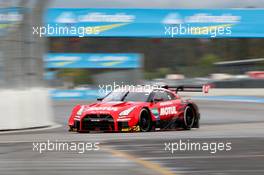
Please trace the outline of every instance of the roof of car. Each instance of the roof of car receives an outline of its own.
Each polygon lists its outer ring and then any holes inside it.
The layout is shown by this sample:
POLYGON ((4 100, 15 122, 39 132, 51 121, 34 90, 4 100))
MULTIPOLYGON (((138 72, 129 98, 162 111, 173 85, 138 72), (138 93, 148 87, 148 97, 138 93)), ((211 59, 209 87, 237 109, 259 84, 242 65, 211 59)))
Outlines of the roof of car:
POLYGON ((143 92, 150 92, 148 93, 158 90, 169 91, 168 89, 162 88, 158 88, 156 87, 154 88, 150 86, 130 86, 132 87, 120 88, 113 90, 115 92, 128 92, 126 91, 133 92, 140 92, 138 93, 143 92))

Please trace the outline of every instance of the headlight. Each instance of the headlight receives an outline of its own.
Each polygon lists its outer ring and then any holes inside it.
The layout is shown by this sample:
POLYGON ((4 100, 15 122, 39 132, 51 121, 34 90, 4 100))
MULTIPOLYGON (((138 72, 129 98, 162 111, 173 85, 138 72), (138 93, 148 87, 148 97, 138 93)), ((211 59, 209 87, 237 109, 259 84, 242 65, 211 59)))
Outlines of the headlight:
POLYGON ((74 118, 74 120, 78 120, 79 121, 80 120, 80 116, 78 115, 77 114, 74 118))
POLYGON ((81 106, 81 107, 76 114, 80 116, 80 114, 81 116, 84 110, 84 106, 81 106))
POLYGON ((118 115, 120 116, 128 116, 130 113, 131 112, 134 110, 135 106, 131 107, 123 111, 118 115))

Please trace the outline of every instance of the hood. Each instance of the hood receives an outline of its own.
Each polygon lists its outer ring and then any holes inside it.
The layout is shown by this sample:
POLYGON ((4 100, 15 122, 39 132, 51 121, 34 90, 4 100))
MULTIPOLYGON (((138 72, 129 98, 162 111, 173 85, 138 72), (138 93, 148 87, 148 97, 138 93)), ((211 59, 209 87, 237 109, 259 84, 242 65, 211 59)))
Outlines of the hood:
POLYGON ((120 112, 124 110, 129 108, 130 107, 141 104, 141 102, 128 102, 119 101, 115 102, 104 102, 94 103, 89 105, 85 105, 84 108, 84 112, 82 112, 86 114, 91 113, 100 113, 109 114, 115 112, 120 112))

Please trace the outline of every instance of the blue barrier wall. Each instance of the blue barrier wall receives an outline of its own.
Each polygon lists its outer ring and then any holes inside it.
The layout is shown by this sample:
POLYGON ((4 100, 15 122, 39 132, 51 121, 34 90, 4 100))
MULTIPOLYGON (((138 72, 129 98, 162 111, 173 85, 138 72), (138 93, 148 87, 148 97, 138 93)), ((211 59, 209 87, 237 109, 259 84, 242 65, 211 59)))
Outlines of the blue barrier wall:
POLYGON ((75 89, 67 90, 62 90, 56 89, 58 90, 50 90, 50 95, 52 99, 57 100, 96 100, 97 98, 102 96, 102 93, 101 96, 98 90, 73 90, 75 89))

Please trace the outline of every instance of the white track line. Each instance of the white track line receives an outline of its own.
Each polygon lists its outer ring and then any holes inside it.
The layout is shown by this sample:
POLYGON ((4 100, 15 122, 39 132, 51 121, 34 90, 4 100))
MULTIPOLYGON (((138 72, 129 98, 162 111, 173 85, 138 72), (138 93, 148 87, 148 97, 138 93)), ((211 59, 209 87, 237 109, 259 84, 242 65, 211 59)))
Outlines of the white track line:
POLYGON ((56 125, 53 125, 41 128, 32 128, 17 130, 4 131, 0 131, 0 135, 3 134, 18 133, 32 132, 39 131, 49 130, 61 127, 63 125, 58 124, 54 124, 56 125))

